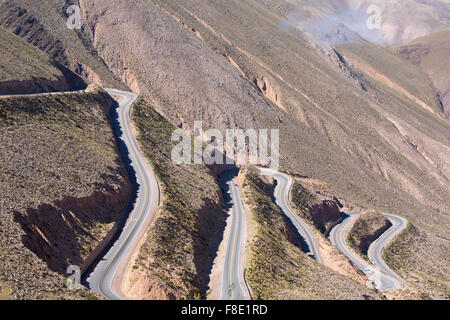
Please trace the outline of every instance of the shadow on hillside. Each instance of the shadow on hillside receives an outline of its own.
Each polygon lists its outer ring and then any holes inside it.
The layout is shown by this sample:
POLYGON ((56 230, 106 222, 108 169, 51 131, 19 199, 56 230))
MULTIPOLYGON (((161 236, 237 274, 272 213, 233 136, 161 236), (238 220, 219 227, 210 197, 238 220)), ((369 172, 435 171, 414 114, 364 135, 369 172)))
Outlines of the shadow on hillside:
POLYGON ((207 204, 199 212, 197 223, 197 229, 199 233, 194 245, 194 261, 197 271, 198 279, 197 277, 198 287, 205 297, 209 288, 210 276, 220 245, 223 240, 227 220, 230 216, 229 213, 233 206, 232 199, 230 193, 230 187, 227 183, 235 178, 239 172, 238 168, 226 171, 219 175, 218 180, 220 188, 222 192, 222 206, 219 207, 209 199, 202 199, 207 204))
POLYGON ((345 220, 350 217, 350 215, 344 212, 340 212, 340 219, 331 227, 324 233, 324 236, 327 238, 329 238, 331 231, 335 228, 340 224, 344 222, 344 220, 345 220))
POLYGON ((98 263, 100 262, 120 236, 128 218, 134 208, 140 186, 137 181, 136 172, 132 166, 132 162, 130 158, 130 153, 125 143, 121 138, 123 134, 119 121, 118 107, 119 108, 118 104, 115 100, 110 110, 109 118, 111 125, 118 150, 121 156, 121 160, 125 167, 127 176, 132 186, 132 194, 126 206, 122 211, 122 215, 120 220, 116 222, 114 234, 106 246, 101 251, 82 275, 82 284, 87 285, 86 281, 88 277, 94 270, 98 263))
POLYGON ((281 207, 277 204, 274 192, 278 184, 278 180, 274 179, 274 183, 271 192, 270 196, 273 202, 279 209, 283 216, 284 221, 288 229, 286 233, 286 236, 289 242, 290 242, 301 250, 307 254, 311 252, 309 246, 305 240, 301 235, 290 218, 286 215, 281 207))
MULTIPOLYGON (((14 212, 14 220, 19 223, 24 231, 21 239, 24 246, 28 248, 47 264, 50 270, 66 275, 66 270, 69 265, 76 265, 85 270, 82 276, 82 282, 86 285, 85 280, 102 258, 106 254, 120 234, 136 200, 138 187, 134 170, 131 165, 131 161, 124 142, 119 138, 122 134, 118 120, 117 103, 113 103, 109 117, 120 156, 116 161, 121 168, 125 168, 126 172, 120 173, 130 181, 132 187, 128 188, 127 184, 122 184, 120 188, 114 188, 109 184, 97 185, 96 191, 92 194, 83 198, 66 197, 51 204, 42 204, 36 209, 28 208, 25 214, 14 212), (89 228, 99 223, 103 225, 114 223, 115 224, 109 235, 107 244, 102 243, 101 239, 95 239, 93 235, 89 233, 89 228), (91 238, 101 241, 93 251, 79 240, 80 236, 91 238), (86 258, 81 255, 86 249, 92 253, 86 258)), ((116 177, 105 177, 105 179, 116 179, 116 177)), ((80 182, 74 180, 75 184, 80 182)))

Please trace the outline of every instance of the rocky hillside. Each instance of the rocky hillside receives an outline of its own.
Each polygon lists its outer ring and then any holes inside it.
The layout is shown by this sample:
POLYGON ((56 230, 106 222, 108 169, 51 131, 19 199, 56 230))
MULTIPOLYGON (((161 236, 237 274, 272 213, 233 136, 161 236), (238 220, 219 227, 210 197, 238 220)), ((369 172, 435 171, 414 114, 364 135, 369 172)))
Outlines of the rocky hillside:
MULTIPOLYGON (((121 79, 135 92, 140 94, 175 126, 191 129, 195 120, 204 120, 204 128, 279 128, 280 132, 282 170, 326 182, 332 193, 357 205, 404 216, 430 241, 423 244, 413 240, 411 250, 407 252, 409 261, 421 261, 421 246, 448 247, 450 171, 450 126, 442 111, 427 75, 418 67, 388 50, 363 39, 364 35, 352 26, 339 23, 339 29, 331 29, 326 20, 312 28, 298 27, 296 18, 315 17, 321 20, 330 10, 333 14, 352 9, 350 1, 231 0, 227 1, 157 0, 137 0, 130 6, 127 0, 79 0, 83 19, 82 30, 67 30, 64 10, 71 1, 50 0, 40 4, 30 0, 0 1, 0 24, 31 42, 61 63, 92 81, 113 86, 121 86, 116 79, 121 79)), ((405 0, 397 2, 398 7, 384 1, 389 10, 382 27, 389 43, 402 43, 423 34, 422 18, 430 33, 448 24, 448 1, 425 1, 405 0), (410 4, 421 10, 411 13, 410 4)), ((447 258, 444 251, 436 251, 437 261, 447 258)), ((356 6, 364 8, 369 2, 357 1, 356 6)), ((185 286, 176 293, 193 287, 185 286)))
POLYGON ((335 224, 342 220, 340 210, 342 205, 337 198, 331 199, 327 199, 316 194, 311 190, 302 185, 300 182, 296 181, 293 186, 291 192, 291 197, 293 205, 300 217, 309 221, 320 231, 325 234, 327 234, 335 224))
POLYGON ((67 22, 68 16, 66 12, 67 7, 75 2, 67 0, 63 1, 55 0, 46 1, 22 0, 4 0, 0 2, 0 26, 9 30, 43 51, 51 58, 82 77, 89 82, 99 84, 105 87, 115 87, 119 89, 123 89, 127 87, 115 76, 111 72, 98 55, 92 44, 92 30, 82 28, 81 30, 71 29, 67 28, 67 22))
POLYGON ((150 161, 161 184, 163 203, 143 242, 139 252, 132 265, 130 280, 125 285, 127 295, 136 299, 192 299, 196 297, 206 297, 210 273, 225 226, 226 213, 222 205, 222 195, 217 182, 211 174, 211 170, 204 165, 187 165, 177 166, 171 160, 171 151, 175 143, 170 143, 172 131, 176 128, 154 110, 150 104, 141 98, 135 105, 132 116, 138 132, 138 139, 146 156, 150 161))
POLYGON ((0 94, 4 95, 9 94, 34 93, 56 91, 64 91, 82 89, 87 87, 83 80, 55 61, 51 60, 47 55, 40 50, 32 46, 25 41, 1 27, 0 28, 0 94))
POLYGON ((447 117, 450 119, 450 69, 449 71, 450 61, 449 55, 450 47, 450 29, 446 29, 446 30, 435 33, 431 35, 420 38, 402 47, 395 48, 396 52, 413 63, 421 67, 428 75, 432 81, 439 101, 447 117))
POLYGON ((369 211, 361 214, 355 222, 352 227, 348 234, 347 240, 352 248, 362 256, 366 256, 370 245, 374 241, 392 226, 391 222, 381 214, 377 212, 373 211, 369 211))
POLYGON ((384 260, 405 279, 411 284, 423 292, 431 293, 432 296, 446 299, 450 299, 450 268, 448 264, 448 247, 443 243, 434 237, 420 230, 410 223, 406 230, 394 240, 384 253, 384 260), (411 251, 419 251, 417 253, 411 251))
POLYGON ((450 26, 450 2, 447 0, 402 0, 398 1, 368 0, 347 0, 348 3, 356 2, 361 7, 365 9, 374 4, 379 5, 382 10, 382 20, 381 29, 383 33, 383 37, 388 45, 396 45, 405 44, 415 39, 432 33, 450 26))
POLYGON ((109 112, 113 100, 103 91, 93 91, 88 93, 80 93, 25 97, 0 98, 0 260, 2 264, 0 271, 0 286, 11 289, 9 297, 16 299, 65 299, 86 297, 86 292, 68 291, 65 286, 66 267, 78 264, 83 272, 90 262, 94 252, 121 218, 125 207, 132 195, 132 188, 120 156, 109 120, 109 112))

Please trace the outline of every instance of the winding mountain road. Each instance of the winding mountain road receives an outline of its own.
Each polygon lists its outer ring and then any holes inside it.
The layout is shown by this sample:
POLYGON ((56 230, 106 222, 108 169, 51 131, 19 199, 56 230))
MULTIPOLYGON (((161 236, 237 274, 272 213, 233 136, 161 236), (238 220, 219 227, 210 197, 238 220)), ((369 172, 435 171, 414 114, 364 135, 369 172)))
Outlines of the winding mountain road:
MULTIPOLYGON (((131 257, 137 246, 139 241, 144 235, 150 223, 153 219, 160 202, 160 191, 158 182, 151 167, 138 145, 135 137, 136 135, 130 119, 131 108, 138 96, 133 93, 110 89, 104 89, 111 95, 119 98, 118 119, 122 136, 120 139, 125 143, 131 163, 136 173, 137 182, 139 186, 138 193, 134 208, 129 217, 118 239, 88 277, 86 281, 91 290, 107 299, 114 300, 122 300, 127 298, 121 291, 122 278, 127 267, 131 257)), ((25 96, 59 95, 88 92, 88 90, 78 90, 80 91, 57 92, 29 94, 3 95, 0 98, 7 98, 25 96)))
MULTIPOLYGON (((394 289, 403 287, 403 280, 393 271, 387 266, 382 257, 383 250, 389 242, 406 228, 408 222, 401 217, 389 214, 383 214, 393 225, 375 241, 370 246, 368 252, 368 258, 372 265, 363 259, 347 246, 346 239, 349 228, 358 217, 360 213, 350 213, 346 219, 332 229, 329 237, 333 245, 335 246, 351 260, 354 265, 367 275, 377 289, 382 290, 394 289)), ((309 226, 300 219, 293 211, 290 205, 289 196, 293 181, 291 177, 287 175, 271 169, 261 168, 262 175, 272 176, 277 182, 277 186, 274 193, 276 204, 280 207, 283 212, 292 222, 309 247, 309 254, 315 258, 318 262, 322 263, 319 250, 314 235, 309 226)))
POLYGON ((375 268, 379 268, 381 272, 393 279, 395 283, 395 287, 400 288, 403 286, 403 280, 391 269, 387 265, 383 259, 382 256, 384 248, 399 234, 404 230, 405 230, 408 224, 408 221, 401 217, 395 215, 389 214, 384 213, 383 215, 392 223, 392 226, 376 240, 371 244, 368 250, 368 257, 371 262, 375 268))
POLYGON ((354 265, 370 278, 376 289, 381 291, 391 289, 403 288, 403 280, 393 271, 387 266, 382 257, 383 250, 390 241, 407 227, 407 221, 400 217, 388 214, 383 215, 391 221, 392 226, 375 241, 370 246, 368 250, 368 258, 373 265, 371 265, 352 250, 346 243, 347 236, 350 227, 360 214, 359 212, 349 213, 347 218, 341 223, 336 226, 331 230, 329 238, 336 247, 351 260, 354 265))
MULTIPOLYGON (((108 93, 119 98, 118 119, 122 134, 121 138, 125 144, 134 169, 139 187, 135 205, 118 239, 88 277, 87 282, 91 290, 107 299, 114 300, 128 299, 121 290, 123 276, 133 253, 136 249, 139 241, 144 235, 153 218, 160 203, 160 192, 158 182, 150 165, 138 145, 130 118, 131 108, 137 97, 134 93, 108 89, 108 93)), ((391 221, 392 226, 375 241, 371 244, 368 250, 368 258, 372 265, 363 259, 347 246, 346 239, 349 228, 361 213, 350 213, 346 219, 331 230, 329 237, 332 243, 351 260, 353 264, 368 276, 378 290, 394 289, 403 287, 403 280, 387 266, 382 257, 383 250, 389 242, 406 228, 408 222, 401 217, 389 214, 383 215, 391 221)), ((229 236, 227 242, 222 281, 221 300, 247 300, 251 298, 244 276, 243 255, 246 227, 245 215, 238 182, 230 176, 227 183, 229 187, 232 216, 229 236)), ((310 250, 309 254, 319 262, 323 263, 314 235, 309 226, 300 219, 293 211, 290 205, 290 192, 293 182, 290 176, 271 169, 261 168, 261 174, 271 176, 278 182, 274 194, 276 203, 291 221, 307 244, 310 250)), ((65 94, 69 92, 44 93, 44 95, 50 95, 65 94)), ((41 94, 29 94, 23 96, 43 95, 41 94)), ((0 96, 5 99, 11 96, 0 96)))
POLYGON ((230 204, 232 204, 231 222, 225 255, 222 279, 222 286, 220 300, 247 300, 251 299, 249 291, 244 279, 243 252, 245 248, 246 218, 241 197, 239 184, 234 176, 232 172, 226 172, 224 178, 229 188, 230 204))
POLYGON ((317 243, 313 232, 309 226, 304 222, 301 219, 292 209, 289 201, 291 188, 293 184, 293 181, 291 177, 285 174, 272 169, 260 168, 262 174, 273 177, 278 182, 274 194, 276 204, 280 207, 283 212, 291 221, 298 231, 300 235, 305 241, 309 250, 308 254, 318 261, 319 263, 323 263, 317 243))
POLYGON ((88 286, 91 290, 107 299, 114 300, 127 299, 121 290, 122 279, 132 254, 136 249, 139 241, 144 235, 150 223, 153 219, 159 204, 160 198, 160 193, 158 183, 151 167, 137 144, 133 127, 131 123, 130 116, 131 107, 138 97, 135 94, 116 90, 106 90, 109 94, 120 98, 118 111, 118 119, 122 134, 121 138, 126 146, 134 169, 136 173, 137 182, 139 186, 138 193, 135 205, 118 239, 104 257, 98 264, 87 279, 88 286))

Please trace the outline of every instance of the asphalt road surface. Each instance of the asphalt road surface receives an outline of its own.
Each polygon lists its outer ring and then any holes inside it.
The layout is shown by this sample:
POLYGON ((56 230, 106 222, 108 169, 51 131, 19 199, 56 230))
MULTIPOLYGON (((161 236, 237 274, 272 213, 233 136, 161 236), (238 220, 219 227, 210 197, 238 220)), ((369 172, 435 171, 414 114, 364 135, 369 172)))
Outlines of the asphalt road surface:
POLYGON ((368 257, 373 265, 371 265, 362 258, 347 245, 346 240, 349 229, 353 222, 357 219, 360 214, 359 212, 349 213, 347 218, 343 220, 343 222, 332 229, 329 236, 332 243, 344 254, 351 260, 354 265, 367 275, 369 279, 377 290, 384 290, 402 288, 403 284, 402 279, 391 270, 385 263, 382 258, 382 252, 385 247, 394 237, 405 229, 407 225, 407 221, 400 217, 387 214, 383 214, 391 221, 392 226, 375 241, 370 246, 368 252, 368 257))
POLYGON ((88 286, 91 290, 107 299, 114 300, 126 299, 125 295, 121 292, 121 285, 124 273, 131 256, 136 248, 139 241, 145 233, 156 212, 160 199, 160 193, 157 180, 147 160, 139 148, 135 138, 134 128, 131 124, 130 115, 131 107, 138 97, 133 93, 114 90, 105 90, 110 94, 119 98, 118 119, 122 133, 122 139, 126 146, 134 169, 136 173, 137 182, 139 186, 137 198, 134 208, 129 217, 118 239, 92 272, 87 279, 88 286))
POLYGON ((228 187, 231 207, 231 223, 229 235, 227 240, 227 244, 224 262, 222 281, 222 286, 220 300, 250 300, 250 294, 244 279, 243 252, 245 249, 245 245, 246 219, 241 197, 239 184, 234 176, 233 172, 226 172, 224 179, 228 187))
POLYGON ((383 214, 393 225, 375 241, 371 244, 368 250, 368 257, 374 267, 380 269, 382 273, 383 273, 393 279, 395 283, 394 286, 396 288, 402 288, 403 280, 391 269, 387 266, 382 257, 383 249, 393 240, 395 236, 399 234, 407 227, 408 223, 404 218, 397 216, 389 214, 383 214))
POLYGON ((303 238, 307 245, 309 250, 308 254, 322 264, 322 260, 318 246, 316 242, 314 234, 310 227, 304 222, 301 219, 292 209, 290 205, 290 192, 293 182, 291 177, 282 173, 271 169, 261 168, 261 173, 264 175, 271 176, 278 182, 274 193, 276 204, 280 207, 282 211, 291 221, 296 228, 301 237, 303 238))

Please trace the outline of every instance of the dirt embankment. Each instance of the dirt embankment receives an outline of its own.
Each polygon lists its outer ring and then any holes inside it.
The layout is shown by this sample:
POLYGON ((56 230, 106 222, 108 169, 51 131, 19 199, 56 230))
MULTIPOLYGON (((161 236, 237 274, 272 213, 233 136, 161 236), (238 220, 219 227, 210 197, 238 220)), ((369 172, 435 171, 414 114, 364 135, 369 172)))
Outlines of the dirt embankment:
POLYGON ((161 185, 161 192, 164 200, 144 238, 139 245, 139 249, 129 263, 129 268, 123 282, 124 293, 134 299, 189 299, 205 297, 208 287, 210 273, 225 226, 226 214, 223 209, 223 201, 219 186, 211 172, 221 172, 216 168, 208 168, 204 165, 176 165, 170 159, 174 143, 167 143, 176 128, 155 111, 152 105, 140 98, 135 104, 132 116, 144 154, 148 158, 161 185))
POLYGON ((327 233, 336 223, 340 221, 341 217, 339 203, 333 200, 324 200, 319 204, 313 205, 311 209, 312 218, 315 224, 319 229, 323 233, 327 233))
POLYGON ((323 299, 375 299, 380 298, 377 294, 354 280, 350 273, 337 272, 319 263, 302 252, 298 234, 279 209, 272 201, 273 193, 273 185, 258 174, 257 170, 250 168, 244 173, 245 179, 243 184, 245 197, 244 201, 250 212, 250 222, 254 231, 248 245, 248 259, 246 277, 248 284, 252 291, 253 295, 256 299, 318 300, 323 299))
POLYGON ((323 234, 327 234, 335 224, 340 222, 342 218, 340 211, 343 207, 340 201, 335 197, 326 196, 323 192, 322 194, 317 193, 301 184, 300 182, 296 181, 293 186, 291 192, 291 197, 294 207, 299 215, 310 222, 323 234))
POLYGON ((65 274, 68 266, 73 265, 80 266, 82 274, 87 269, 107 242, 103 240, 109 236, 108 227, 93 230, 98 224, 112 226, 111 233, 116 231, 116 223, 121 220, 124 207, 128 202, 131 195, 132 187, 125 181, 121 181, 116 185, 104 185, 90 196, 83 198, 77 198, 69 197, 51 204, 42 204, 37 209, 28 208, 25 214, 14 212, 14 218, 21 226, 25 233, 22 237, 23 244, 45 262, 52 271, 65 274))
POLYGON ((348 235, 348 240, 353 248, 362 255, 366 255, 370 245, 373 242, 392 226, 392 223, 380 213, 374 211, 370 211, 362 214, 356 221, 353 226, 348 235))
POLYGON ((87 85, 81 78, 63 65, 50 57, 43 52, 15 34, 14 32, 9 31, 1 26, 1 7, 0 10, 0 95, 23 94, 86 89, 87 85))
POLYGON ((433 83, 436 93, 436 97, 444 112, 448 119, 450 119, 450 86, 449 65, 450 59, 448 53, 450 46, 450 42, 449 38, 450 34, 450 28, 446 29, 424 37, 419 38, 411 43, 395 49, 397 53, 414 64, 421 67, 428 75, 433 83))

